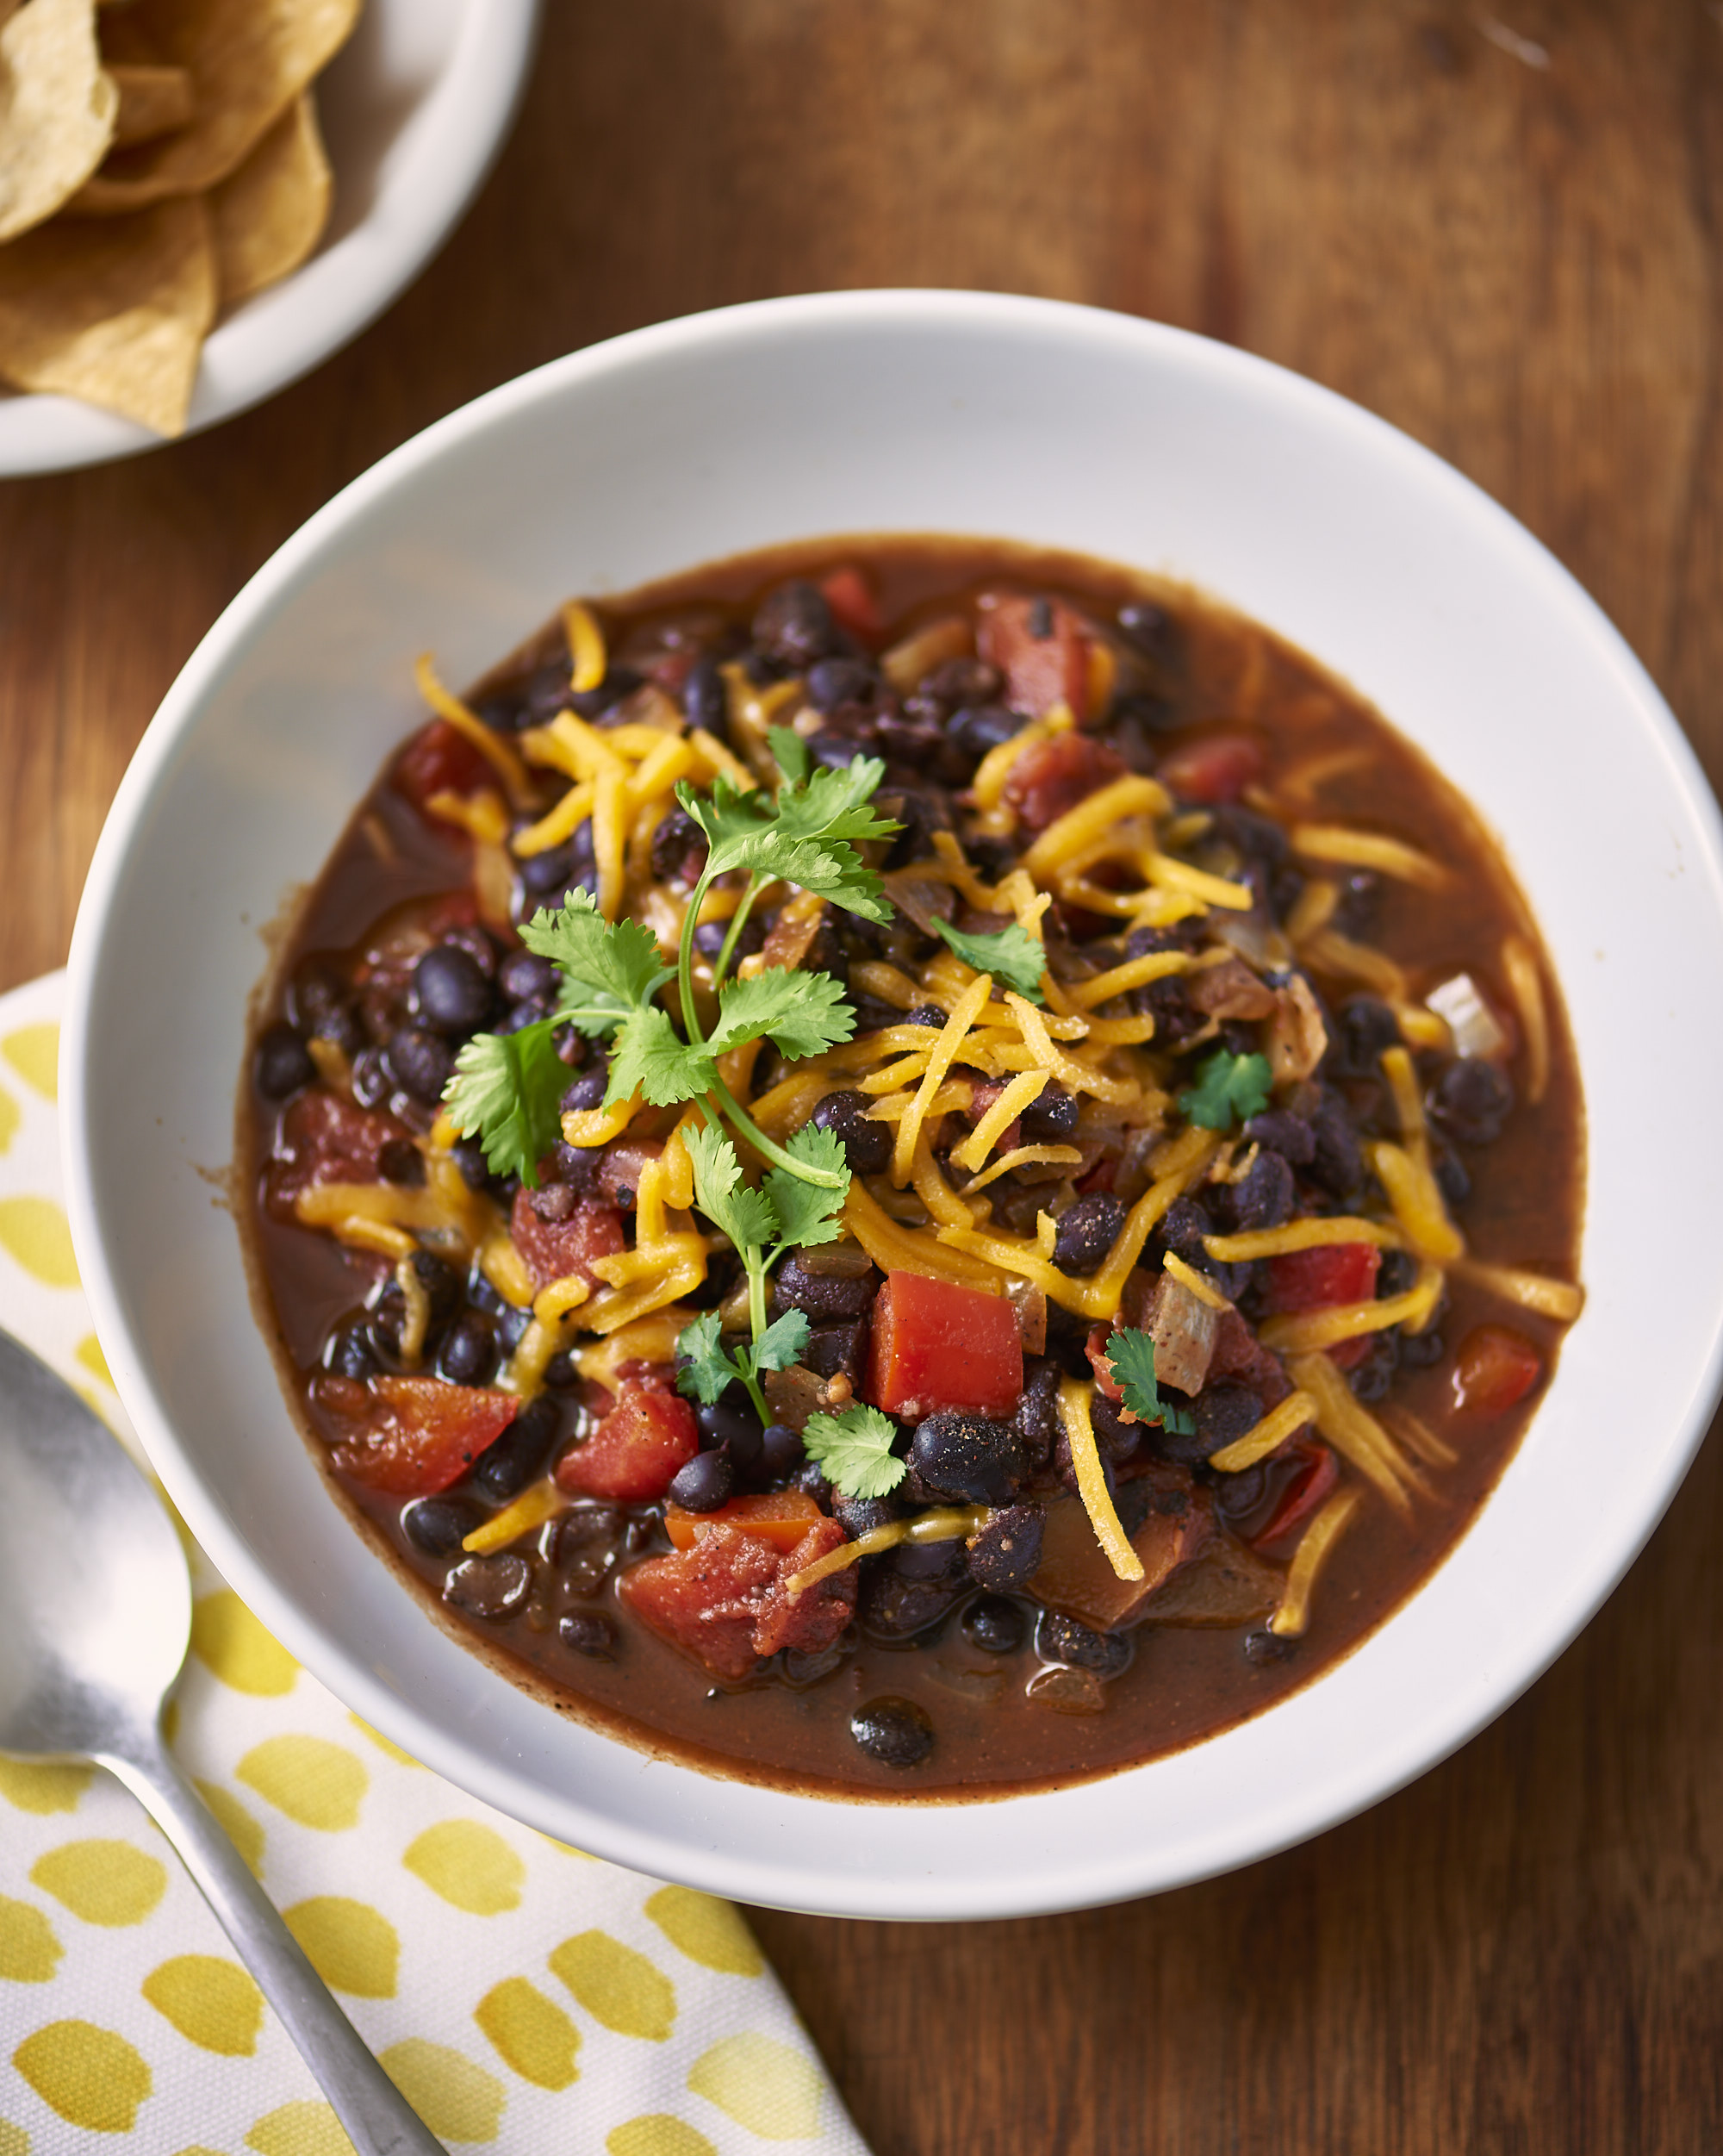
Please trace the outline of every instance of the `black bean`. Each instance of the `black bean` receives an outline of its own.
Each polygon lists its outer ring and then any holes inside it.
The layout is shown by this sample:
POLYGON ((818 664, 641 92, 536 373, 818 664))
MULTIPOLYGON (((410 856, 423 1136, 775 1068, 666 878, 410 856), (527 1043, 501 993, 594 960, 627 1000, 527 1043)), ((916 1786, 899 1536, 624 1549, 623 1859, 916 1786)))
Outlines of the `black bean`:
POLYGON ((583 1381, 571 1350, 565 1349, 552 1356, 545 1367, 544 1380, 548 1388, 558 1391, 569 1390, 583 1381))
POLYGON ((1331 919, 1331 925, 1341 934, 1354 940, 1373 941, 1380 897, 1380 877, 1373 871, 1360 869, 1350 873, 1341 881, 1340 901, 1331 919))
POLYGON ((401 1525, 408 1540, 419 1549, 432 1556, 447 1555, 458 1548, 466 1536, 480 1524, 482 1516, 476 1507, 458 1498, 435 1497, 418 1499, 405 1505, 401 1515, 401 1525))
POLYGON ((836 1322, 813 1326, 800 1357, 803 1366, 828 1380, 841 1372, 855 1381, 860 1378, 867 1351, 869 1326, 864 1318, 836 1322))
POLYGON ((617 1641, 616 1629, 610 1620, 597 1612, 576 1611, 563 1617, 559 1627, 560 1636, 569 1648, 594 1660, 613 1661, 617 1641))
POLYGON ((608 667, 597 689, 586 691, 569 690, 565 700, 567 706, 588 720, 598 719, 642 685, 643 676, 634 669, 614 665, 608 667))
POLYGON ((435 1031, 452 1036, 467 1037, 482 1027, 489 1015, 493 987, 470 953, 457 945, 445 943, 432 946, 416 961, 412 977, 412 1004, 423 1025, 435 1031))
POLYGON ((823 768, 837 770, 845 770, 859 757, 872 753, 873 745, 863 738, 827 728, 808 738, 806 745, 812 761, 823 768))
POLYGON ((1353 1075, 1376 1075, 1382 1054, 1401 1040, 1398 1021, 1390 1007, 1378 998, 1359 994, 1348 1000, 1336 1013, 1337 1035, 1333 1058, 1336 1070, 1353 1075))
POLYGON ((1421 1333, 1403 1333, 1400 1337, 1400 1362, 1404 1368, 1420 1369, 1430 1368, 1441 1361, 1446 1351, 1445 1340, 1440 1333, 1434 1330, 1428 1330, 1421 1333))
POLYGON ((524 1604, 532 1587, 532 1567, 523 1557, 510 1553, 469 1557, 447 1574, 443 1591, 444 1598, 457 1608, 481 1617, 497 1621, 513 1613, 524 1604))
POLYGON ((822 592, 810 582, 799 579, 784 584, 768 595, 755 614, 750 631, 754 641, 767 656, 802 673, 834 646, 833 625, 830 608, 822 592))
POLYGON ((258 1038, 254 1063, 254 1079, 258 1090, 268 1100, 283 1100, 314 1081, 318 1072, 303 1039, 293 1027, 282 1021, 269 1027, 258 1038))
POLYGON ((1260 1150, 1245 1176, 1230 1187, 1231 1211, 1235 1231, 1245 1232, 1278 1227, 1291 1217, 1296 1196, 1292 1168, 1278 1150, 1260 1150))
POLYGON ((1022 1112, 1022 1134, 1024 1143, 1052 1143, 1067 1140, 1075 1131, 1080 1111, 1079 1100, 1056 1080, 1050 1080, 1039 1095, 1022 1112))
POLYGON ((949 1014, 941 1006, 931 1002, 924 1002, 913 1006, 903 1015, 900 1022, 910 1025, 942 1029, 948 1021, 949 1014))
POLYGON ((1366 1404, 1384 1399, 1391 1386, 1400 1360, 1401 1338, 1397 1331, 1390 1328, 1371 1335, 1369 1348, 1364 1356, 1346 1373, 1347 1381, 1357 1399, 1366 1404))
POLYGON ((1452 1209, 1463 1206, 1471 1194, 1471 1179, 1470 1174, 1456 1153, 1450 1148, 1439 1143, 1432 1150, 1432 1168, 1445 1200, 1452 1209))
POLYGON ((1001 1594, 986 1594, 975 1599, 964 1612, 961 1626, 968 1642, 982 1652, 1003 1657, 1020 1651, 1027 1628, 1021 1607, 1001 1594))
POLYGON ((1166 609, 1151 601, 1136 601, 1121 607, 1116 617, 1119 627, 1131 645, 1146 657, 1159 660, 1166 658, 1171 650, 1174 631, 1173 620, 1166 609))
POLYGON ((1383 1250, 1378 1272, 1376 1291, 1378 1298, 1393 1297, 1407 1292, 1414 1285, 1418 1269, 1417 1262, 1409 1251, 1398 1249, 1383 1250))
POLYGON ((728 703, 726 685, 716 657, 707 653, 696 661, 682 688, 683 707, 690 726, 705 729, 721 741, 728 740, 728 703))
POLYGON ((495 1330, 485 1313, 470 1308, 461 1312, 445 1337, 438 1359, 437 1374, 450 1382, 472 1387, 487 1384, 496 1367, 497 1355, 495 1330))
POLYGON ((700 1452, 680 1469, 669 1484, 668 1495, 671 1501, 687 1511, 698 1513, 712 1512, 729 1500, 735 1481, 726 1449, 700 1452))
POLYGON ((873 1499, 860 1499, 837 1491, 832 1496, 831 1511, 849 1540, 858 1540, 864 1535, 893 1523, 902 1516, 904 1507, 899 1499, 891 1495, 873 1499))
POLYGON ((1023 714, 998 705, 982 705, 958 709, 950 724, 948 738, 975 763, 1005 742, 1014 738, 1028 722, 1023 714))
POLYGON ((911 1471, 929 1494, 956 1502, 1001 1505, 1009 1503, 1029 1470, 1022 1434, 1014 1425, 962 1414, 941 1414, 925 1418, 916 1430, 910 1452, 911 1471))
POLYGON ((377 1159, 379 1173, 383 1180, 398 1187, 416 1187, 425 1185, 426 1168, 422 1153, 412 1141, 402 1138, 387 1140, 379 1150, 377 1159))
POLYGON ((1039 1506, 1023 1505, 996 1508, 968 1544, 968 1571, 977 1583, 1000 1593, 1024 1587, 1039 1566, 1045 1518, 1039 1506))
POLYGON ((786 1424, 775 1423, 767 1425, 763 1433, 758 1474, 768 1482, 780 1481, 790 1475, 805 1457, 805 1449, 800 1436, 786 1424))
MULTIPOLYGON (((763 1436, 757 1415, 750 1406, 721 1399, 715 1403, 700 1405, 695 1411, 702 1447, 710 1450, 726 1444, 745 1455, 750 1465, 758 1456, 763 1436)), ((740 1399, 740 1387, 733 1388, 740 1399)))
MULTIPOLYGON (((1028 1356, 1024 1360, 1024 1389, 1013 1418, 1022 1437, 1029 1474, 1040 1474, 1047 1466, 1061 1427, 1059 1393, 1063 1370, 1056 1358, 1028 1356)), ((1078 1341, 1078 1352, 1081 1355, 1084 1333, 1078 1341)), ((1089 1368, 1085 1355, 1082 1366, 1086 1375, 1089 1368)))
POLYGON ((410 1096, 429 1106, 439 1102, 453 1071, 454 1056, 447 1043, 436 1034, 418 1026, 406 1026, 393 1034, 383 1052, 388 1074, 396 1086, 410 1096))
POLYGON ((835 1500, 833 1490, 818 1462, 808 1459, 797 1469, 792 1479, 792 1486, 813 1497, 823 1511, 829 1513, 833 1510, 835 1500))
POLYGON ((598 1068, 587 1072, 564 1091, 560 1104, 561 1112, 566 1113, 593 1110, 601 1106, 610 1081, 606 1057, 598 1068))
POLYGON ((1071 1274, 1087 1274, 1094 1273, 1105 1260, 1123 1225, 1126 1208, 1110 1192, 1093 1192, 1078 1199, 1059 1218, 1053 1261, 1056 1267, 1071 1274))
POLYGON ((1257 1394, 1242 1386, 1221 1380, 1206 1385, 1195 1399, 1194 1415, 1204 1458, 1243 1436, 1262 1418, 1263 1411, 1257 1394))
POLYGON ((521 1001, 514 1004, 496 1021, 491 1030, 499 1036, 510 1036, 519 1032, 545 1019, 550 1014, 547 1006, 531 1001, 521 1001))
POLYGON ((832 657, 818 660, 808 671, 806 684, 809 701, 819 712, 830 714, 847 704, 868 704, 876 700, 880 683, 876 670, 865 661, 847 657, 832 657))
POLYGON ((521 1409, 499 1437, 481 1455, 470 1480, 486 1497, 501 1505, 513 1498, 540 1473, 562 1429, 562 1411, 556 1403, 541 1396, 521 1409))
POLYGON ((1266 1463, 1259 1461, 1235 1472, 1219 1474, 1215 1480, 1214 1499, 1216 1509, 1222 1521, 1242 1535, 1248 1531, 1244 1524, 1250 1522, 1260 1505, 1267 1487, 1268 1477, 1266 1463))
POLYGON ((1267 1110, 1250 1119, 1244 1126, 1244 1136, 1247 1143, 1254 1143, 1278 1154, 1295 1166, 1307 1165, 1315 1157, 1316 1138, 1308 1121, 1285 1110, 1267 1110))
POLYGON ((901 1770, 917 1766, 926 1758, 936 1742, 932 1723, 924 1709, 915 1702, 898 1696, 883 1696, 866 1703, 851 1716, 850 1729, 853 1739, 872 1759, 901 1770))
POLYGON ((1462 1056, 1448 1063, 1430 1091, 1428 1104, 1431 1119, 1451 1137, 1463 1143, 1479 1146, 1494 1143, 1500 1137, 1502 1123, 1514 1104, 1514 1089, 1508 1078, 1496 1064, 1479 1057, 1462 1056))
POLYGON ((560 976, 553 961, 523 948, 509 953, 498 971, 497 982, 505 998, 511 1002, 524 1000, 553 1004, 560 985, 560 976))
POLYGON ((654 828, 650 855, 652 875, 661 882, 693 881, 704 863, 708 841, 699 826, 686 811, 677 807, 666 813, 654 828))
POLYGON ((533 898, 546 899, 549 894, 560 894, 576 877, 582 864, 578 858, 576 842, 571 839, 561 845, 520 859, 516 869, 524 891, 533 898))
POLYGON ((776 1311, 800 1310, 814 1320, 824 1322, 860 1318, 869 1310, 881 1281, 875 1268, 857 1279, 804 1271, 797 1255, 793 1253, 781 1264, 774 1281, 774 1305, 776 1311))
POLYGON ((362 1380, 372 1374, 379 1366, 368 1337, 365 1320, 345 1323, 332 1335, 323 1356, 326 1368, 337 1375, 362 1380))
POLYGON ((623 1511, 616 1505, 581 1504, 566 1511, 557 1526, 552 1560, 558 1567, 567 1567, 584 1554, 595 1548, 613 1552, 622 1538, 626 1523, 623 1511))
POLYGON ((1365 1170, 1353 1118, 1344 1100, 1330 1088, 1324 1088, 1318 1106, 1309 1119, 1316 1148, 1307 1172, 1313 1180, 1333 1196, 1344 1201, 1353 1200, 1361 1187, 1365 1170))
POLYGON ((1097 1631, 1065 1614, 1043 1611, 1037 1625, 1036 1648, 1044 1661, 1094 1671, 1104 1678, 1117 1677, 1129 1664, 1132 1655, 1132 1642, 1129 1636, 1097 1631))
MULTIPOLYGON (((911 1563, 945 1561, 940 1546, 901 1545, 881 1559, 879 1567, 862 1580, 858 1613, 864 1630, 885 1641, 905 1641, 931 1634, 949 1612, 966 1583, 961 1568, 930 1577, 901 1569, 906 1553, 911 1563)), ((961 1561, 961 1545, 955 1546, 961 1561)))
POLYGON ((481 1143, 476 1137, 459 1139, 451 1149, 451 1155, 463 1181, 470 1189, 483 1190, 490 1179, 490 1171, 481 1143))
POLYGON ((1247 1660, 1256 1666, 1272 1665, 1287 1660, 1295 1653, 1298 1643, 1296 1638, 1284 1636, 1266 1629, 1259 1629, 1247 1633, 1241 1646, 1247 1660))

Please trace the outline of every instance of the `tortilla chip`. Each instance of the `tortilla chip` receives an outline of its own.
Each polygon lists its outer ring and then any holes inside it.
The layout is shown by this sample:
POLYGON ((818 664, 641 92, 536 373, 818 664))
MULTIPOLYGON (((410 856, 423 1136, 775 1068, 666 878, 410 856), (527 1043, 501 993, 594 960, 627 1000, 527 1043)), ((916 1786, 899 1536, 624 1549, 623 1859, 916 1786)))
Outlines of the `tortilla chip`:
POLYGON ((54 222, 0 249, 0 378, 22 390, 62 393, 106 407, 170 437, 183 431, 203 337, 214 320, 216 290, 209 216, 202 197, 169 201, 123 218, 54 222))
POLYGON ((360 0, 137 0, 123 15, 130 34, 146 38, 160 62, 188 69, 192 79, 195 109, 190 123, 170 137, 112 152, 102 169, 83 186, 68 207, 78 215, 113 215, 175 196, 207 190, 232 174, 345 41, 359 13, 360 0))
POLYGON ((313 94, 303 93, 241 165, 209 196, 220 298, 224 313, 295 270, 313 251, 327 221, 333 181, 318 126, 313 94))
POLYGON ((119 99, 114 83, 103 72, 95 32, 94 0, 26 0, 0 27, 0 244, 41 223, 84 184, 106 154, 113 135, 119 99))
POLYGON ((195 99, 190 71, 168 65, 110 63, 107 68, 119 91, 119 107, 113 139, 115 147, 152 140, 185 126, 193 115, 195 99))

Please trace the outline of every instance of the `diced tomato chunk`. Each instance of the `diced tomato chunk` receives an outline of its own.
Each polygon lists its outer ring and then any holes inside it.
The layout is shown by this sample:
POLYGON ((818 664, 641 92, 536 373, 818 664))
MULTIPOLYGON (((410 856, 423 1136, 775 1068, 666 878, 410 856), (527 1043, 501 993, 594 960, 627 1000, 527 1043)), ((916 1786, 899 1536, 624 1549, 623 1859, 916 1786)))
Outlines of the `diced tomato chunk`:
POLYGON ((786 1590, 788 1579, 844 1542, 843 1530, 836 1521, 818 1515, 787 1552, 761 1536, 729 1524, 718 1524, 684 1548, 638 1563, 623 1574, 618 1588, 623 1601, 651 1629, 721 1678, 735 1680, 749 1675, 761 1658, 788 1647, 816 1653, 838 1637, 854 1612, 857 1590, 856 1573, 849 1567, 793 1597, 786 1590))
POLYGON ((457 729, 439 718, 425 726, 407 743, 396 761, 392 781, 397 790, 422 809, 434 795, 444 791, 468 796, 492 782, 491 768, 481 752, 457 729))
POLYGON ((662 1498, 675 1476, 698 1452, 698 1428, 692 1405, 657 1378, 624 1378, 614 1405, 587 1440, 564 1455, 555 1470, 557 1485, 570 1494, 613 1499, 628 1502, 649 1502, 662 1498))
POLYGON ((1293 1313, 1370 1300, 1375 1296, 1382 1253, 1376 1245, 1364 1242, 1323 1245, 1278 1255, 1267 1260, 1269 1305, 1275 1312, 1293 1313))
POLYGON ((580 1200, 565 1220, 552 1222, 541 1218, 532 1203, 532 1194, 523 1187, 515 1196, 510 1224, 511 1237, 539 1288, 576 1274, 595 1286, 596 1277, 590 1269, 592 1259, 619 1254, 625 1248, 622 1215, 616 1207, 590 1198, 580 1200))
POLYGON ((756 1626, 753 1642, 757 1654, 767 1656, 788 1648, 806 1654, 818 1653, 833 1642, 846 1627, 854 1611, 859 1586, 854 1566, 844 1568, 796 1594, 788 1593, 787 1582, 799 1572, 843 1546, 847 1536, 837 1520, 820 1516, 782 1561, 776 1578, 768 1587, 756 1626))
POLYGON ((755 1627, 768 1589, 777 1577, 782 1557, 763 1539, 733 1528, 721 1528, 700 1538, 687 1550, 644 1560, 622 1573, 618 1590, 622 1601, 658 1635, 692 1655, 716 1675, 734 1680, 749 1675, 758 1659, 754 1645, 755 1627))
POLYGON ((1334 1452, 1327 1446, 1313 1439, 1299 1437, 1281 1449, 1276 1458, 1293 1457, 1302 1463, 1267 1524, 1252 1539, 1252 1546, 1259 1548, 1279 1540, 1308 1518, 1328 1495, 1338 1480, 1338 1464, 1334 1452))
POLYGON ((1087 713, 1091 636, 1083 618, 1061 601, 1005 595, 982 603, 978 620, 977 647, 980 656, 998 668, 1005 677, 1005 698, 1011 707, 1038 718, 1062 701, 1080 724, 1087 713))
POLYGON ((708 1513, 694 1513, 671 1504, 666 1507, 665 1525, 673 1543, 679 1549, 690 1548, 701 1536, 718 1527, 733 1528, 755 1535, 786 1551, 793 1550, 823 1514, 812 1495, 798 1490, 778 1493, 736 1497, 708 1513))
POLYGON ((1157 776, 1177 798, 1208 804, 1235 802, 1246 788, 1261 776, 1265 760, 1261 745, 1247 735, 1216 734, 1193 742, 1173 751, 1160 765, 1157 776))
POLYGON ((820 582, 819 588, 837 625, 864 641, 874 641, 883 636, 885 626, 873 590, 859 570, 849 564, 834 570, 820 582))
POLYGON ((1010 1411, 1023 1393, 1023 1353, 1017 1318, 1010 1299, 909 1272, 891 1272, 873 1307, 868 1399, 890 1412, 916 1418, 943 1410, 1000 1414, 1010 1411))
POLYGON ((1265 1412, 1284 1399, 1292 1390, 1278 1356, 1262 1344, 1249 1324, 1235 1308, 1222 1313, 1206 1380, 1210 1385, 1223 1380, 1239 1384, 1255 1393, 1265 1412))
POLYGON ((382 1374, 365 1386, 352 1380, 321 1380, 315 1393, 319 1402, 353 1426, 354 1436, 336 1447, 332 1458, 336 1467, 368 1488, 405 1497, 432 1496, 457 1480, 513 1420, 520 1403, 515 1397, 426 1377, 382 1374))
POLYGON ((324 1087, 312 1085, 293 1099, 283 1116, 276 1148, 267 1172, 266 1205, 274 1218, 291 1218, 295 1200, 304 1188, 327 1183, 372 1183, 379 1180, 378 1157, 383 1145, 407 1135, 405 1127, 388 1114, 365 1108, 324 1087))
POLYGON ((1026 831, 1037 835, 1101 788, 1125 773, 1124 762, 1112 748, 1091 736, 1068 731, 1032 745, 1016 760, 1007 778, 1004 794, 1026 831))
POLYGON ((1488 1324, 1469 1333, 1458 1350, 1453 1376, 1457 1406, 1471 1412, 1500 1414, 1518 1403, 1543 1376, 1543 1360, 1535 1346, 1521 1333, 1503 1326, 1488 1324))

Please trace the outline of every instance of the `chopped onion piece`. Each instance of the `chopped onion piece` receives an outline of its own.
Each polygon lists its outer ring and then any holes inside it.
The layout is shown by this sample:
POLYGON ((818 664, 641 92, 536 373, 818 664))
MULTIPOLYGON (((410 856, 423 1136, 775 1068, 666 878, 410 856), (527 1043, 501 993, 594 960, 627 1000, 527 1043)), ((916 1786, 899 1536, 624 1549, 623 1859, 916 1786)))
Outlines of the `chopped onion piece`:
POLYGON ((1446 1021, 1452 1033, 1458 1056, 1486 1058, 1496 1056, 1507 1044, 1507 1037, 1471 975, 1462 973, 1444 982, 1426 997, 1427 1006, 1446 1021))

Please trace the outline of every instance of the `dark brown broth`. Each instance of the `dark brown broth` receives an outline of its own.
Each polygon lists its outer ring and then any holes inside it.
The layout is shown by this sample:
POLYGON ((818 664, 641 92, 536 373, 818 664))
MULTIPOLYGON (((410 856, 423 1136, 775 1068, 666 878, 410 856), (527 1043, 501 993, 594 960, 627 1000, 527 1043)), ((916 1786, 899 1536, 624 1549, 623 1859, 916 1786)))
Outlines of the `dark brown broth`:
MULTIPOLYGON (((1309 1629, 1285 1661, 1260 1667, 1245 1659, 1240 1631, 1139 1627, 1133 1667, 1107 1687, 1105 1711, 1081 1716, 1054 1713, 1024 1696, 1032 1654, 998 1659, 971 1648, 949 1620, 924 1645, 863 1643, 828 1677, 799 1691, 771 1679, 728 1690, 623 1611, 611 1586, 603 1599, 622 1642, 614 1663, 591 1661, 563 1647, 555 1626, 564 1604, 534 1608, 501 1624, 467 1623, 435 1598, 448 1562, 424 1557, 401 1533, 398 1502, 349 1486, 341 1492, 370 1541, 423 1586, 439 1618, 554 1704, 649 1748, 756 1781, 855 1797, 992 1798, 1116 1771, 1212 1735, 1288 1696, 1352 1648, 1421 1583, 1461 1536, 1516 1447, 1537 1401, 1496 1418, 1452 1415, 1452 1350, 1476 1324, 1508 1319, 1554 1364, 1563 1327, 1502 1305, 1452 1277, 1441 1330, 1451 1353, 1429 1370, 1400 1372, 1391 1396, 1455 1443, 1459 1463, 1432 1474, 1434 1494, 1403 1521, 1372 1496, 1320 1579, 1309 1629), (939 1740, 927 1764, 906 1776, 862 1754, 847 1735, 851 1710, 883 1692, 917 1699, 932 1717, 939 1740)), ((1496 956, 1510 931, 1537 942, 1526 907, 1472 812, 1429 763, 1362 700, 1282 639, 1199 595, 1108 564, 988 541, 873 539, 782 549, 701 569, 603 606, 615 649, 633 627, 700 603, 744 603, 789 576, 865 561, 895 635, 1000 582, 1064 595, 1096 613, 1149 597, 1176 611, 1188 655, 1173 745, 1211 720, 1248 721, 1268 747, 1267 785, 1292 763, 1333 751, 1366 749, 1367 764, 1325 785, 1314 813, 1404 837, 1459 871, 1440 898, 1384 880, 1375 941, 1425 987, 1465 969, 1512 1008, 1496 956)), ((1577 1072, 1559 993, 1544 961, 1552 1063, 1544 1102, 1515 1108, 1496 1145, 1470 1156, 1474 1192, 1458 1216, 1476 1255, 1573 1278, 1583 1198, 1583 1110, 1577 1072)), ((465 883, 464 844, 429 832, 414 811, 381 783, 361 807, 299 917, 289 955, 350 946, 389 904, 465 883), (363 826, 380 816, 400 857, 385 866, 363 826)), ((365 1263, 308 1231, 280 1226, 254 1208, 249 1220, 291 1402, 318 1433, 304 1388, 331 1321, 361 1298, 365 1263)))

